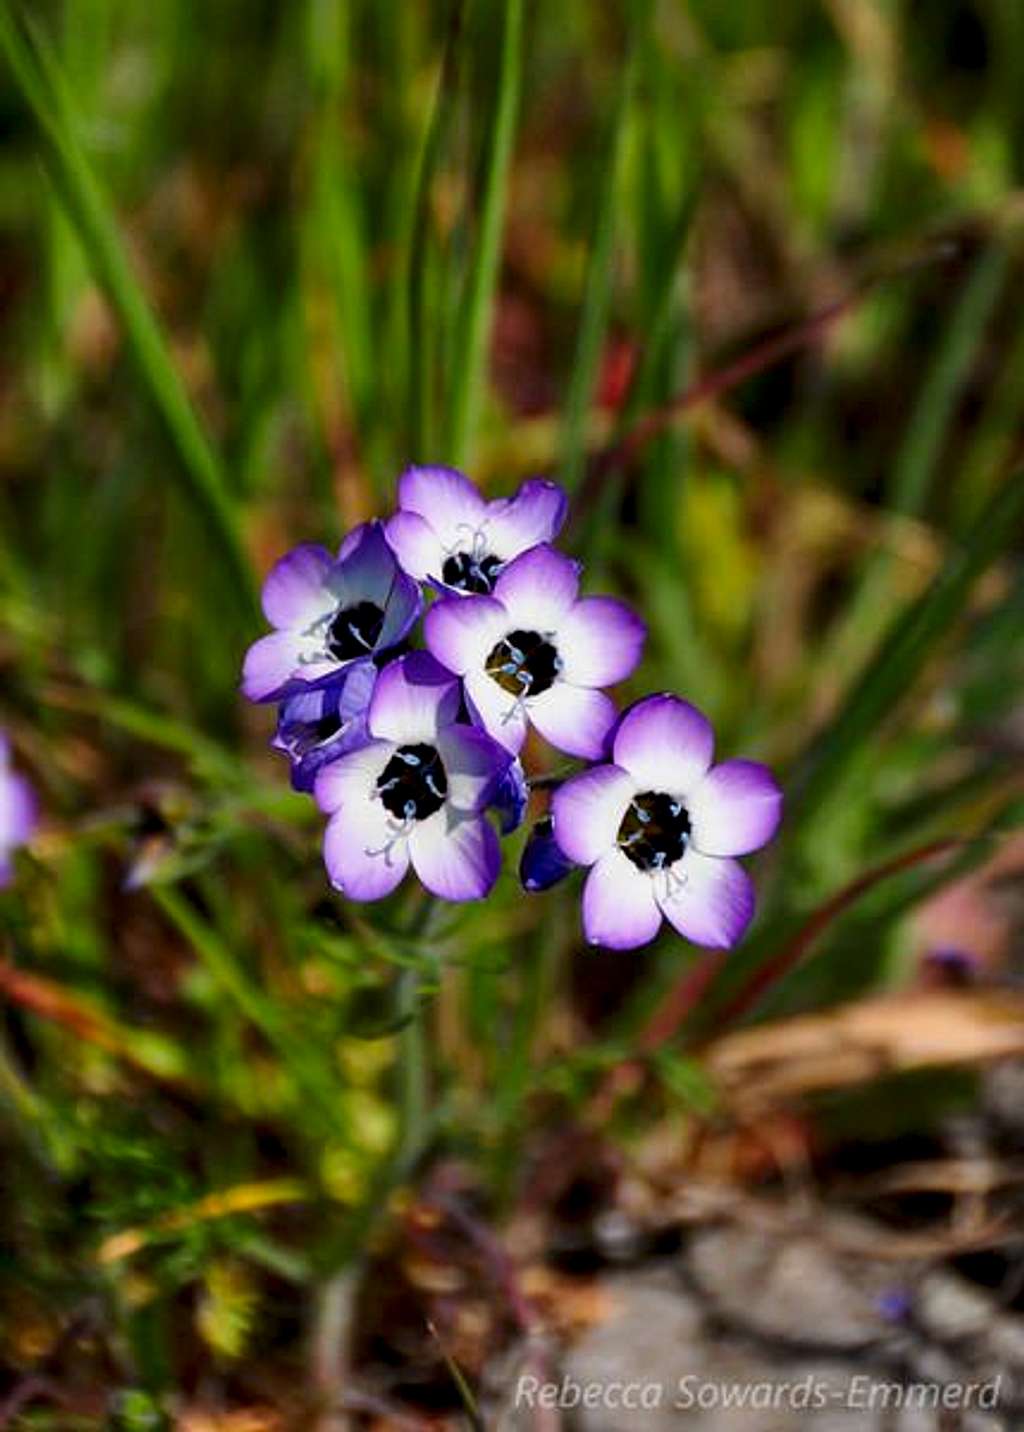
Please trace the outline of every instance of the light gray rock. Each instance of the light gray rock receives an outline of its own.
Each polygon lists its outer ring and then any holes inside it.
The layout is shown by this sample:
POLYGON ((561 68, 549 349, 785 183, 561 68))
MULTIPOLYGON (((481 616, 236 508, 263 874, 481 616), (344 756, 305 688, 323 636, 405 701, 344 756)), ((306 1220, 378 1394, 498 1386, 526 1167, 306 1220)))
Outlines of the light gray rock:
POLYGON ((585 1397, 587 1388, 597 1388, 594 1406, 565 1407, 583 1432, 681 1432, 855 1432, 873 1432, 878 1419, 859 1414, 856 1424, 842 1403, 857 1366, 839 1361, 801 1361, 782 1365, 737 1342, 709 1335, 699 1303, 685 1292, 670 1271, 617 1274, 604 1280, 615 1308, 610 1319, 591 1329, 562 1359, 567 1400, 585 1397), (620 1405, 630 1388, 634 1407, 620 1405))
POLYGON ((769 1336, 826 1344, 837 1349, 854 1347, 887 1335, 888 1329, 880 1317, 877 1299, 894 1277, 891 1269, 870 1268, 836 1256, 820 1241, 807 1237, 779 1238, 759 1231, 716 1229, 696 1235, 690 1256, 691 1269, 713 1305, 727 1315, 769 1336))
POLYGON ((933 1336, 943 1339, 960 1339, 982 1335, 990 1328, 993 1320, 993 1302, 984 1293, 955 1275, 944 1270, 936 1270, 925 1277, 918 1288, 915 1306, 921 1322, 933 1336))

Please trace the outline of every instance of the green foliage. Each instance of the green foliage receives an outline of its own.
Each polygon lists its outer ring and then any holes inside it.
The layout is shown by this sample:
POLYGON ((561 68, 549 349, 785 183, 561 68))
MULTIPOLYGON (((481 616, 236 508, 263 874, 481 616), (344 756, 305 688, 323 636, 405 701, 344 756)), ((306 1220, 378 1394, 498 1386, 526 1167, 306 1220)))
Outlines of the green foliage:
MULTIPOLYGON (((831 1004, 900 977, 923 943, 918 914, 937 893, 999 852, 1019 827, 1019 722, 1024 328, 1012 302, 1023 270, 1016 211, 1024 102, 1013 64, 1024 38, 1016 0, 984 6, 985 60, 970 70, 949 43, 961 0, 916 7, 648 1, 609 7, 496 0, 307 0, 286 6, 159 0, 0 1, 5 402, 0 407, 0 719, 40 794, 47 822, 0 901, 5 963, 35 983, 2 996, 0 1132, 11 1284, 57 1327, 79 1307, 98 1308, 94 1384, 121 1386, 108 1426, 157 1427, 195 1364, 243 1380, 279 1332, 287 1381, 324 1286, 367 1252, 392 1195, 429 1149, 455 1151, 477 1172, 496 1208, 510 1208, 543 1128, 582 1117, 622 1064, 641 1061, 657 1097, 628 1104, 629 1126, 717 1112, 698 1048, 732 1006, 757 1019, 831 1004), (523 896, 510 841, 505 874, 486 906, 425 911, 410 888, 372 911, 330 897, 319 857, 317 815, 266 749, 271 715, 242 707, 236 688, 259 574, 294 541, 327 540, 389 503, 396 474, 410 461, 463 462, 495 494, 540 470, 564 478, 579 501, 567 539, 599 584, 640 606, 651 629, 641 688, 678 690, 715 719, 720 753, 769 760, 788 786, 785 835, 754 862, 760 918, 662 1048, 646 1049, 642 1033, 704 959, 670 934, 635 957, 580 949, 577 876, 543 898, 523 896), (686 389, 848 296, 805 340, 689 405, 686 389), (829 901, 886 863, 769 988, 742 997, 829 901), (899 867, 899 858, 945 838, 961 842, 940 860, 899 867)), ((900 1089, 901 1127, 949 1098, 924 1076, 900 1089)), ((885 1090, 836 1108, 836 1129, 873 1128, 885 1090)), ((5 1324, 3 1358, 32 1364, 5 1324)))

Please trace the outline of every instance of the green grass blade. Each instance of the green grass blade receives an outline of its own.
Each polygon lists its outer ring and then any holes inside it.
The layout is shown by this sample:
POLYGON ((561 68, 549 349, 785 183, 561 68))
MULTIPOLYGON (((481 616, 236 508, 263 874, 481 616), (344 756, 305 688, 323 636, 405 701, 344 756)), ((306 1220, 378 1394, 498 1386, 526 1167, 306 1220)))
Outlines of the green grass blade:
POLYGON ((186 493, 208 525, 226 563, 248 614, 257 615, 258 607, 253 575, 237 529, 234 509, 219 462, 175 368, 156 317, 130 265, 111 208, 79 139, 69 97, 53 50, 37 28, 22 29, 6 0, 0 6, 0 51, 43 137, 45 162, 96 277, 121 322, 131 354, 181 459, 180 475, 186 493))
POLYGON ((450 17, 436 95, 424 142, 416 183, 416 193, 409 247, 408 296, 408 422, 412 457, 417 461, 429 460, 436 456, 433 446, 433 413, 434 369, 437 347, 430 320, 428 292, 432 253, 430 209, 432 188, 453 116, 459 53, 464 24, 464 0, 451 0, 450 17))
POLYGON ((945 564, 926 592, 895 619, 880 649, 830 727, 811 750, 790 806, 794 821, 803 824, 842 781, 850 763, 907 692, 931 654, 961 614, 977 577, 1016 539, 1024 512, 1024 472, 1017 471, 999 486, 959 549, 950 553, 945 564))
POLYGON ((897 513, 915 515, 925 507, 941 444, 986 325, 992 313, 1008 271, 1009 254, 1005 244, 998 239, 978 256, 912 416, 897 463, 888 506, 897 513))
POLYGON ((275 1002, 257 985, 216 930, 198 914, 180 890, 166 885, 151 887, 151 895, 167 917, 188 942, 216 983, 277 1051, 299 1090, 319 1114, 322 1127, 337 1135, 347 1136, 348 1128, 335 1083, 326 1066, 287 1024, 275 1002))
POLYGON ((636 56, 634 47, 625 64, 611 126, 607 160, 598 202, 575 356, 565 406, 561 479, 570 493, 577 491, 582 479, 585 463, 588 415, 596 381, 611 300, 614 274, 614 254, 618 195, 630 106, 635 80, 636 56))
POLYGON ((498 86, 485 163, 485 177, 479 235, 472 262, 455 345, 448 430, 448 460, 455 466, 464 466, 476 431, 486 373, 486 346, 499 267, 509 168, 522 84, 523 0, 501 0, 503 16, 498 86))
MULTIPOLYGON (((920 516, 926 509, 943 440, 950 426, 954 411, 1007 274, 1009 255, 1005 244, 997 240, 980 254, 968 279, 917 402, 895 464, 892 483, 886 499, 888 508, 904 516, 920 516)), ((890 579, 894 563, 892 553, 884 548, 872 554, 838 633, 832 643, 831 660, 838 671, 862 660, 866 644, 884 621, 894 596, 890 579)))

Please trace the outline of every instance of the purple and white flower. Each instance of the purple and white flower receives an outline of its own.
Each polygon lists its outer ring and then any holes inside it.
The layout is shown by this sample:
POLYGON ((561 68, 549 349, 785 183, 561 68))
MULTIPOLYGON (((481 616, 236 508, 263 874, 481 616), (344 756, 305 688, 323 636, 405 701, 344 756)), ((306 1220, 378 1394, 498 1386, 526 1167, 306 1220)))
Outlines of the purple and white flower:
POLYGON ((520 555, 503 568, 494 585, 493 594, 443 598, 428 611, 424 625, 427 646, 442 664, 463 677, 470 712, 489 734, 515 754, 521 750, 530 723, 556 748, 572 755, 593 759, 603 755, 605 739, 617 715, 611 699, 598 688, 620 681, 632 672, 640 657, 646 630, 641 619, 617 599, 598 596, 579 598, 579 564, 544 544, 520 555))
POLYGON ((451 592, 489 595, 504 564, 533 546, 553 541, 565 521, 568 498, 558 485, 538 478, 525 482, 513 498, 487 501, 463 473, 446 467, 412 467, 402 474, 398 486, 399 511, 386 523, 386 536, 407 573, 451 592))
POLYGON ((28 780, 11 768, 9 746, 6 736, 0 731, 0 888, 7 887, 13 878, 13 851, 29 842, 38 822, 38 810, 35 795, 28 780))
POLYGON ((582 912, 585 935, 591 943, 619 949, 638 947, 654 939, 665 916, 679 933, 699 946, 729 948, 741 938, 754 913, 752 881, 735 857, 752 852, 771 840, 781 820, 782 794, 769 769, 757 763, 736 758, 712 767, 714 735, 709 721, 694 706, 669 694, 644 698, 624 715, 613 737, 611 760, 567 781, 553 794, 552 811, 556 839, 567 856, 579 864, 592 867, 584 885, 582 912))
POLYGON ((403 640, 419 616, 423 600, 418 584, 402 570, 378 522, 372 522, 354 529, 343 542, 335 560, 323 546, 308 544, 295 548, 276 564, 265 581, 262 594, 263 612, 276 630, 252 644, 245 659, 241 689, 253 701, 271 701, 331 683, 351 664, 392 648, 403 640))
POLYGON ((313 790, 316 774, 322 766, 368 741, 367 721, 369 705, 377 679, 377 669, 371 659, 352 663, 330 686, 300 692, 282 703, 272 746, 288 755, 291 762, 291 781, 295 790, 309 793, 313 790))
POLYGON ((411 866, 430 892, 449 901, 482 899, 492 889, 501 864, 497 835, 483 814, 511 761, 507 752, 478 728, 456 722, 462 700, 458 680, 425 652, 413 652, 392 662, 379 674, 368 713, 368 744, 322 767, 314 785, 317 802, 330 816, 324 842, 325 863, 333 885, 349 898, 368 902, 391 894, 411 866))

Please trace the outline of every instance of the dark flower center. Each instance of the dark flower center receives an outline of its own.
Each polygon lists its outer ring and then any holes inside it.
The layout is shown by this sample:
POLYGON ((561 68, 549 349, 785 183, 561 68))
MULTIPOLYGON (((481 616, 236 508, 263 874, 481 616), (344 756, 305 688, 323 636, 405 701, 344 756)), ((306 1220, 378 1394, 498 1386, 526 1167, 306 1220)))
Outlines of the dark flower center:
POLYGON ((302 756, 307 754, 328 741, 341 731, 344 723, 338 711, 334 710, 323 715, 318 720, 306 722, 296 726, 292 735, 292 746, 297 755, 302 756))
POLYGON ((442 579, 447 586, 466 593, 488 595, 492 592, 495 582, 503 564, 497 556, 487 555, 480 558, 469 552, 460 551, 447 557, 442 568, 442 579))
POLYGON ((616 840, 619 848, 642 871, 666 869, 682 857, 689 841, 692 826, 685 806, 676 798, 661 792, 643 792, 634 797, 620 825, 616 840))
POLYGON ((364 600, 354 605, 338 609, 327 628, 326 645, 329 654, 339 660, 350 660, 373 651, 382 631, 384 620, 384 610, 374 603, 364 600))
POLYGON ((487 657, 485 668, 488 674, 505 690, 517 696, 537 695, 551 688, 561 667, 561 662, 556 648, 538 632, 515 630, 498 642, 487 657))
POLYGON ((386 810, 400 820, 424 820, 443 807, 448 788, 446 773, 438 752, 434 747, 424 744, 402 746, 391 757, 377 781, 377 790, 386 810))

